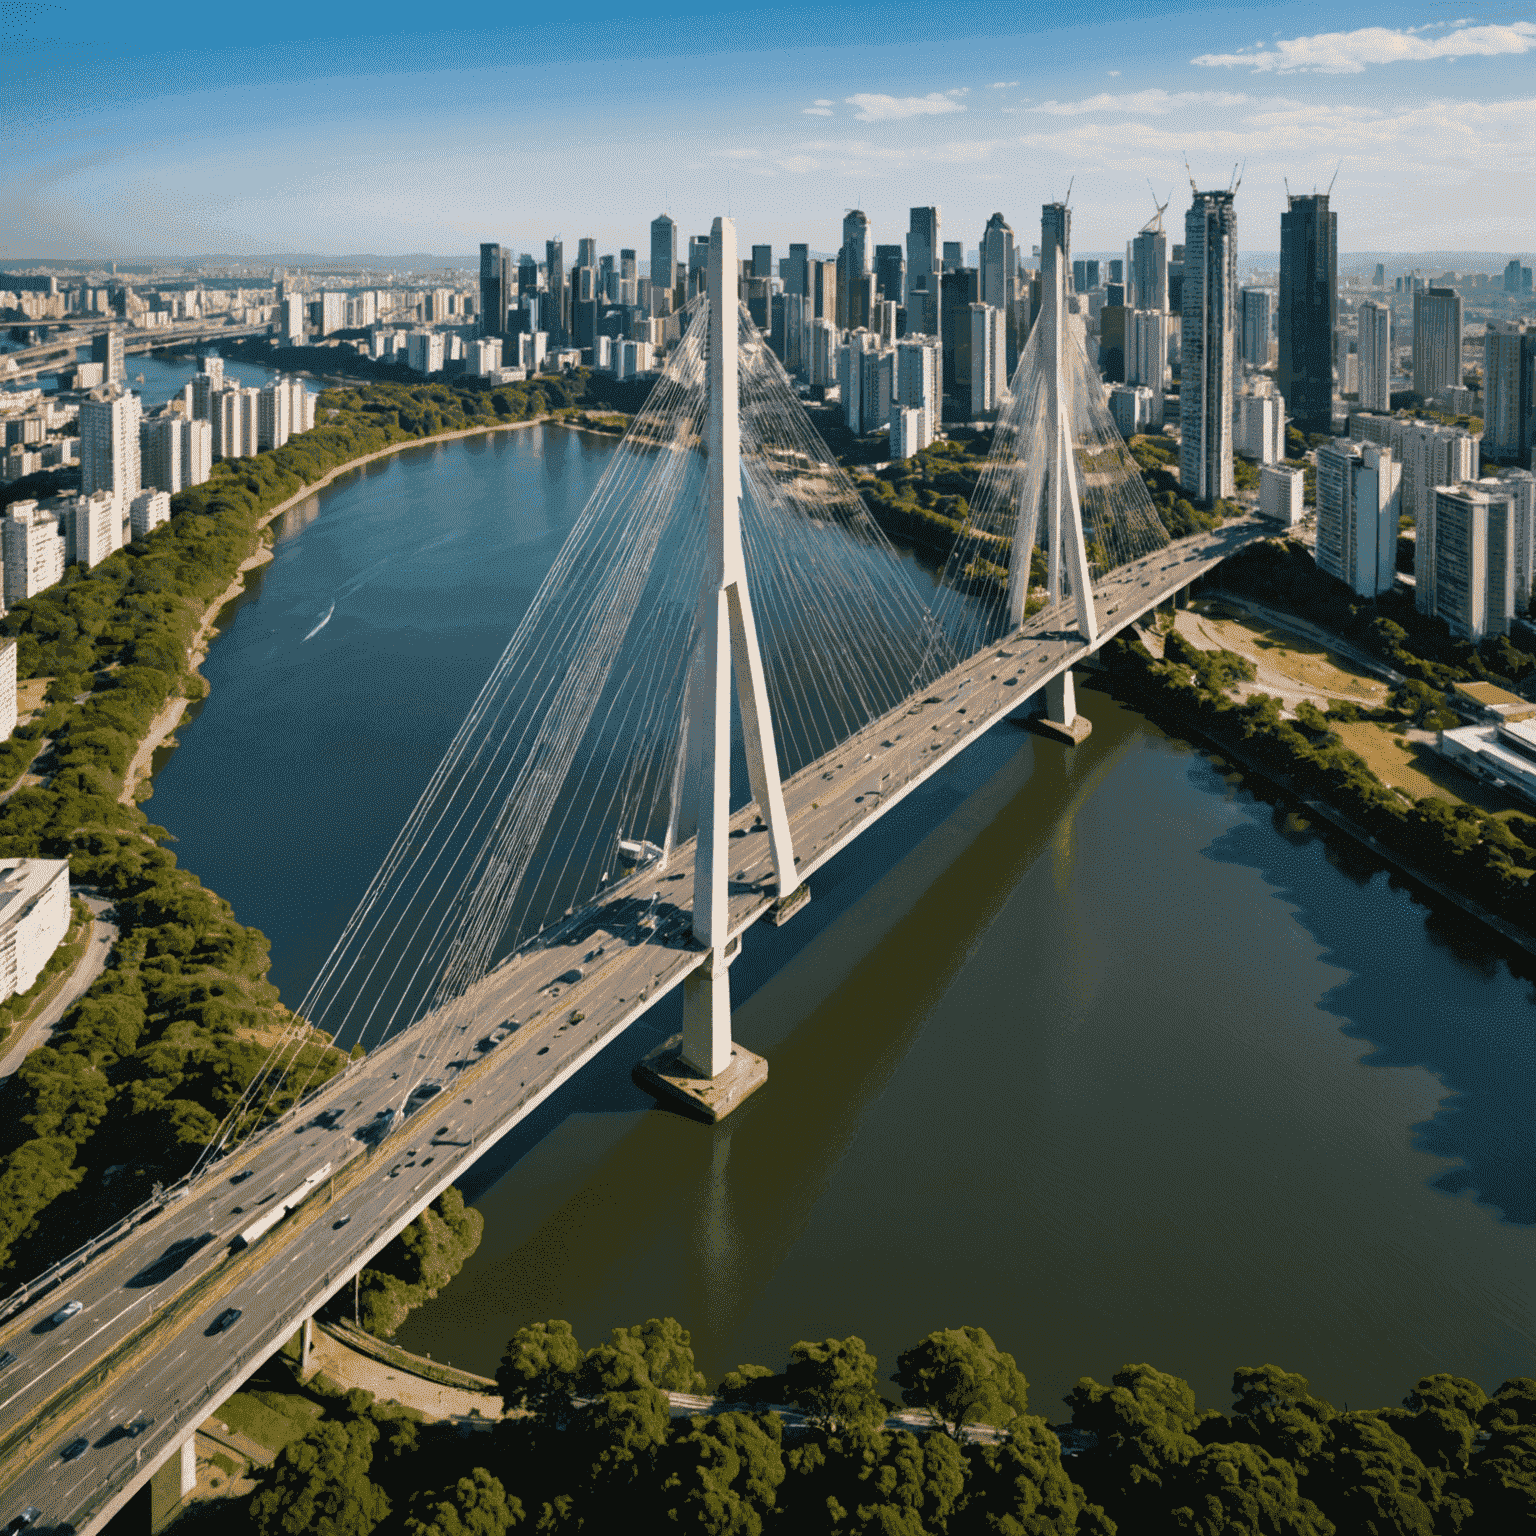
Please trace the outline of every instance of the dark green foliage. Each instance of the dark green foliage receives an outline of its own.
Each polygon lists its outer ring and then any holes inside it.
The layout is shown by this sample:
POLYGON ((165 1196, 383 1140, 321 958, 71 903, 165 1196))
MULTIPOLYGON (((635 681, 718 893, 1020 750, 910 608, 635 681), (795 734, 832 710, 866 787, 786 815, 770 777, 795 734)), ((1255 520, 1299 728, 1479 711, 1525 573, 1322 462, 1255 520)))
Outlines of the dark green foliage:
POLYGON ((523 1522, 523 1506, 517 1498, 509 1496, 501 1482, 483 1468, 477 1468, 451 1486, 432 1494, 419 1496, 405 1522, 406 1536, 501 1536, 523 1522))
POLYGON ((262 1536, 305 1536, 322 1531, 327 1536, 366 1536, 390 1513, 388 1496, 369 1477, 380 1430, 368 1419, 354 1419, 346 1424, 330 1421, 319 1424, 312 1432, 282 1448, 267 1483, 252 1498, 250 1509, 253 1527, 262 1536))
POLYGON ((374 1265, 363 1270, 358 1294, 362 1326, 381 1337, 391 1336, 413 1308, 431 1298, 459 1272, 465 1260, 477 1249, 484 1228, 481 1213, 467 1207, 457 1186, 450 1186, 385 1248, 374 1265))
POLYGON ((829 1339, 821 1343, 801 1341, 792 1348, 784 1379, 788 1401, 801 1410, 811 1422, 829 1431, 856 1431, 878 1426, 887 1415, 887 1405, 878 1390, 878 1363, 860 1338, 851 1336, 843 1340, 829 1339))
POLYGON ((1012 1356, 999 1350, 984 1329, 967 1327, 933 1332, 919 1344, 899 1355, 894 1378, 907 1405, 928 1410, 948 1433, 958 1439, 967 1423, 984 1423, 1003 1428, 1027 1412, 1027 1384, 1012 1356))
POLYGON ((584 1356, 569 1323, 559 1319, 520 1327, 509 1343, 495 1374, 507 1410, 528 1409, 536 1413, 563 1417, 568 1408, 584 1356))
MULTIPOLYGON (((1019 1404, 1005 1435, 921 1433, 883 1423, 871 1402, 875 1364, 857 1338, 796 1347, 784 1376, 745 1366, 726 1379, 739 1398, 813 1368, 839 1409, 806 1424, 743 1408, 676 1418, 651 1375, 693 1382, 688 1333, 670 1318, 622 1329, 584 1356, 566 1323, 527 1326, 509 1342, 500 1381, 514 1412, 485 1436, 313 1380, 301 1390, 324 1407, 321 1422, 282 1453, 247 1507, 259 1536, 304 1531, 452 1536, 680 1529, 726 1536, 1057 1536, 1192 1533, 1207 1536, 1457 1536, 1524 1531, 1536 1512, 1536 1380, 1516 1378, 1488 1399, 1473 1382, 1443 1374, 1422 1378, 1397 1408, 1342 1412, 1312 1393, 1306 1378, 1269 1365, 1235 1371, 1231 1416, 1200 1408, 1188 1383, 1145 1364, 1125 1366, 1106 1387, 1085 1377, 1068 1396, 1079 1453, 1064 1460, 1056 1431, 1022 1409, 1022 1380, 996 1400, 1019 1404), (568 1395, 578 1376, 587 1395, 568 1395)), ((980 1329, 937 1331, 900 1357, 918 1402, 998 1376, 1006 1357, 980 1329), (955 1361, 968 1362, 964 1383, 954 1386, 955 1361)), ((239 1504, 225 1506, 243 1529, 239 1504)))

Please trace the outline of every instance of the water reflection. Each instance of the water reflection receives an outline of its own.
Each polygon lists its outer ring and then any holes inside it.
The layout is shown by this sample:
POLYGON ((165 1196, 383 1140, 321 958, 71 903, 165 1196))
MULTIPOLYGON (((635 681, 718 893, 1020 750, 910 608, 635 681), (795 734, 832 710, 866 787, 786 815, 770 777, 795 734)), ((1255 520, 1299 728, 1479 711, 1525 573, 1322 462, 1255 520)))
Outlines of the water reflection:
MULTIPOLYGON (((1322 947, 1324 958, 1350 974, 1321 998, 1318 1007, 1340 1019, 1343 1034, 1372 1046, 1360 1062, 1376 1068, 1418 1068, 1434 1074, 1448 1091, 1432 1119, 1413 1126, 1413 1146, 1458 1164, 1430 1179, 1431 1187, 1453 1196, 1467 1194, 1511 1223, 1536 1226, 1536 1033, 1530 1028, 1536 995, 1528 979, 1515 976, 1504 946, 1471 920, 1427 910, 1366 851, 1339 835, 1298 828, 1285 810, 1276 808, 1258 820, 1245 820, 1206 848, 1209 859, 1254 868, 1273 884, 1322 947), (1404 923, 1422 928, 1422 942, 1403 946, 1404 923), (1346 877, 1347 883, 1321 878, 1329 867, 1346 877)), ((1256 818, 1267 808, 1255 801, 1256 818)))

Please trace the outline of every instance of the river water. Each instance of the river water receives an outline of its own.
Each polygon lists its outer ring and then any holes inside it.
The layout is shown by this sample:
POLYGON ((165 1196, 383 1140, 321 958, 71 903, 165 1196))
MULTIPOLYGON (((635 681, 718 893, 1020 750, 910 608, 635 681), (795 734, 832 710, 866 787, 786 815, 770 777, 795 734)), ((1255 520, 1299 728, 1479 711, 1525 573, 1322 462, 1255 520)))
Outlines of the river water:
MULTIPOLYGON (((1205 1404, 1225 1407, 1233 1367, 1272 1362, 1308 1375, 1319 1392, 1355 1406, 1396 1402, 1420 1374, 1449 1369, 1488 1386, 1536 1367, 1536 1064, 1530 967, 1464 919, 1432 912, 1349 844, 1325 840, 1101 692, 1081 693, 1095 733, 1073 752, 1002 724, 813 879, 813 902, 781 931, 759 925, 732 971, 737 1036, 771 1061, 769 1086, 713 1131, 654 1108, 627 1076, 637 1056, 676 1026, 677 1001, 662 1005, 481 1162, 467 1188, 486 1217, 486 1239, 460 1276, 401 1329, 405 1346, 489 1373, 514 1327, 533 1318, 568 1317, 585 1343, 653 1314, 682 1319, 711 1378, 744 1360, 779 1366, 795 1339, 860 1333, 885 1362, 933 1327, 981 1324, 1016 1355, 1048 1415, 1074 1379, 1142 1359, 1192 1380, 1205 1404)), ((291 1004, 301 996, 608 460, 611 441, 538 427, 413 451, 349 475, 284 519, 273 563, 255 575, 204 667, 213 689, 176 749, 159 754, 151 816, 177 835, 176 854, 273 939, 273 977, 291 1004)))

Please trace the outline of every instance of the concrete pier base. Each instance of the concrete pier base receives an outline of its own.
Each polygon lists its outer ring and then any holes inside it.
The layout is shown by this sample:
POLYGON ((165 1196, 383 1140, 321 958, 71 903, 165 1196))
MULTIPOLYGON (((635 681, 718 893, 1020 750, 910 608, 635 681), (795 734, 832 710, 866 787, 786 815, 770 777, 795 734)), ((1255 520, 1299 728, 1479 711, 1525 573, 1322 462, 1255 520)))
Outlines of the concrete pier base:
POLYGON ((699 1073, 682 1059, 683 1036, 675 1035, 646 1055, 633 1071, 635 1082, 662 1102, 709 1123, 717 1123, 768 1081, 768 1061, 735 1041, 730 1043, 728 1063, 712 1078, 699 1073))
POLYGON ((780 899, 767 913, 767 919, 776 926, 781 926, 787 922, 810 901, 810 892, 808 883, 803 883, 794 890, 780 899))
POLYGON ((1092 722, 1076 710, 1074 681, 1072 671, 1068 669, 1046 684, 1047 710, 1045 716, 1035 717, 1028 722, 1031 728, 1041 734, 1069 745, 1078 745, 1092 733, 1092 722))

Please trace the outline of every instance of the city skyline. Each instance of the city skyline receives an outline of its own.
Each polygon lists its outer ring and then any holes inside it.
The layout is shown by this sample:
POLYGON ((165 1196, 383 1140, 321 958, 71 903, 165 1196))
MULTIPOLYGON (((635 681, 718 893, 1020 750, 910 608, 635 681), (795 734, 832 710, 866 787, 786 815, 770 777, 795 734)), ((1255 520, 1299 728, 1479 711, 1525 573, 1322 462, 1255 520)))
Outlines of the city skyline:
POLYGON ((651 219, 669 210, 684 238, 722 208, 736 216, 744 241, 835 249, 843 209, 862 208, 878 243, 905 229, 910 205, 935 203, 969 249, 998 210, 1014 223, 1072 186, 1080 250, 1115 250, 1142 224, 1156 196, 1184 203, 1188 166, 1201 189, 1227 185, 1240 167, 1246 247, 1274 251, 1286 195, 1334 185, 1341 251, 1525 250, 1528 236, 1531 22, 1447 21, 1377 5, 1359 9, 1342 32, 1315 3, 1241 12, 1151 0, 1102 6, 1091 21, 1025 34, 1000 6, 963 4, 938 21, 914 6, 891 7, 852 45, 844 11, 809 0, 772 13, 668 0, 635 17, 599 12, 588 28, 552 23, 516 32, 390 33, 404 8, 327 12, 333 36, 303 35, 306 22, 284 19, 272 44, 256 49, 234 27, 185 6, 188 26, 145 29, 94 5, 39 9, 13 22, 5 69, 15 122, 0 249, 5 257, 469 251, 487 237, 527 251, 556 231, 645 250, 651 219), (53 34, 66 24, 88 44, 61 51, 53 34), (1497 166, 1507 194, 1490 202, 1485 181, 1497 166), (195 45, 166 53, 157 39, 179 33, 195 45))

